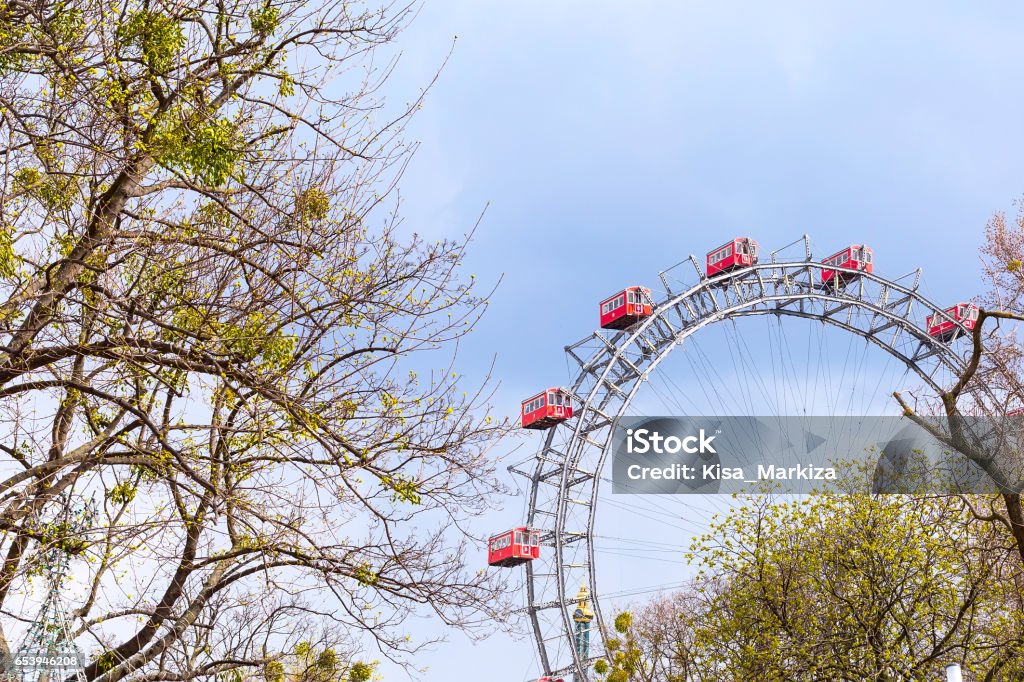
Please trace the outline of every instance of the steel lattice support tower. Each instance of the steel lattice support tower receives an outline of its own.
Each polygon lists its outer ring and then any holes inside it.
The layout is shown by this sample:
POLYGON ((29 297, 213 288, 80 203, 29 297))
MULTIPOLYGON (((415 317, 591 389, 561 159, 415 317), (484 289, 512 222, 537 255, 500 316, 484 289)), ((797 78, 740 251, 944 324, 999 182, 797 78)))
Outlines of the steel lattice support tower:
MULTIPOLYGON (((43 553, 45 563, 44 574, 47 584, 47 591, 42 604, 26 636, 11 656, 9 679, 19 682, 87 682, 83 670, 84 660, 81 652, 74 641, 68 617, 63 605, 62 588, 70 563, 70 556, 66 548, 54 547, 43 553)), ((65 500, 58 523, 65 537, 77 537, 88 528, 96 512, 92 501, 79 504, 74 508, 65 500)))
POLYGON ((20 682, 56 682, 55 678, 65 682, 70 678, 76 682, 86 682, 82 667, 83 657, 73 639, 68 620, 60 595, 60 580, 52 580, 43 604, 25 638, 11 660, 24 655, 72 659, 67 666, 59 666, 50 670, 34 669, 27 669, 14 673, 14 678, 20 682))

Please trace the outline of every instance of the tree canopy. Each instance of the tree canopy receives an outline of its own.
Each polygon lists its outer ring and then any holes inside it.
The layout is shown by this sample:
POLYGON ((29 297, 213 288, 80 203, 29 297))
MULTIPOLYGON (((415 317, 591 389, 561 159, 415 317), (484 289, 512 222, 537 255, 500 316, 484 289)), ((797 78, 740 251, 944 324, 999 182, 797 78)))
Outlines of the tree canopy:
POLYGON ((975 518, 964 499, 953 497, 917 498, 882 495, 818 496, 802 499, 751 498, 718 522, 694 544, 692 558, 703 566, 692 592, 642 608, 635 616, 625 614, 614 624, 621 635, 608 646, 612 653, 602 667, 609 682, 633 680, 704 680, 888 681, 940 677, 946 664, 958 662, 976 680, 1018 680, 1024 667, 1024 614, 1021 589, 1024 572, 1017 561, 1013 539, 1004 529, 975 518))
POLYGON ((376 643, 377 653, 398 658, 426 643, 408 638, 402 621, 425 609, 446 623, 469 628, 502 614, 499 585, 468 565, 462 521, 490 504, 497 486, 486 450, 503 427, 487 414, 487 395, 479 383, 468 387, 445 355, 481 314, 487 299, 461 269, 467 239, 425 242, 400 223, 394 191, 411 151, 402 129, 423 99, 395 108, 381 96, 392 65, 387 48, 413 15, 409 6, 295 0, 68 0, 64 2, 0 1, 0 315, 0 609, 31 618, 31 579, 47 549, 62 547, 80 558, 68 592, 79 639, 91 654, 89 680, 211 680, 227 674, 274 681, 304 651, 337 651, 336 673, 354 669, 342 654, 376 643), (93 526, 70 542, 59 511, 76 498, 99 504, 93 526))

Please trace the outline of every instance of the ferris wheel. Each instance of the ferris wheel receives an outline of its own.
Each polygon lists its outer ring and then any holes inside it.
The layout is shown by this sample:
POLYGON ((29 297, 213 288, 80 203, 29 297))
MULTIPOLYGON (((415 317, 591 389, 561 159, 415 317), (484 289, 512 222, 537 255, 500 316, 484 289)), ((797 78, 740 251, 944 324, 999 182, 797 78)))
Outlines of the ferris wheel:
MULTIPOLYGON (((669 376, 661 380, 677 390, 661 390, 663 404, 677 413, 727 409, 719 391, 707 391, 706 384, 728 384, 696 339, 718 326, 733 335, 717 345, 733 343, 734 374, 747 377, 747 394, 761 392, 782 412, 806 408, 811 390, 826 396, 826 403, 812 408, 835 414, 854 409, 844 377, 890 391, 907 385, 885 385, 892 377, 868 375, 850 358, 872 346, 884 350, 898 382, 908 378, 935 395, 966 367, 964 346, 955 342, 972 331, 978 311, 970 302, 938 307, 922 294, 920 268, 892 280, 874 273, 874 252, 865 245, 851 245, 819 261, 812 256, 810 239, 806 236, 763 257, 755 240, 739 236, 707 254, 702 263, 694 256, 659 274, 661 293, 639 286, 628 286, 599 304, 599 331, 564 348, 575 377, 564 387, 547 389, 522 402, 522 427, 545 431, 545 439, 536 456, 509 468, 528 481, 526 524, 489 539, 489 564, 504 567, 525 565, 525 607, 544 679, 556 680, 571 673, 580 682, 593 679, 594 662, 603 657, 608 634, 602 612, 602 594, 597 557, 602 536, 595 531, 602 503, 619 515, 634 513, 640 527, 663 521, 664 500, 634 506, 602 496, 603 473, 617 419, 627 416, 641 386, 657 384, 660 368, 678 346, 692 369, 704 378, 699 389, 680 389, 669 376), (808 320, 808 349, 833 333, 851 341, 845 356, 819 346, 819 361, 812 377, 810 359, 795 358, 782 321, 793 318, 808 320), (758 317, 775 324, 756 342, 748 341, 736 326, 758 317), (764 370, 747 363, 760 347, 767 357, 777 357, 774 382, 763 376, 764 370), (780 397, 779 385, 804 385, 804 396, 780 397), (798 378, 795 367, 804 366, 809 376, 798 378), (834 365, 844 365, 838 379, 834 365)), ((635 538, 620 537, 619 555, 677 552, 678 546, 664 539, 642 548, 635 538)), ((675 510, 671 518, 685 520, 690 511, 675 510)), ((629 597, 646 591, 618 591, 629 597)))

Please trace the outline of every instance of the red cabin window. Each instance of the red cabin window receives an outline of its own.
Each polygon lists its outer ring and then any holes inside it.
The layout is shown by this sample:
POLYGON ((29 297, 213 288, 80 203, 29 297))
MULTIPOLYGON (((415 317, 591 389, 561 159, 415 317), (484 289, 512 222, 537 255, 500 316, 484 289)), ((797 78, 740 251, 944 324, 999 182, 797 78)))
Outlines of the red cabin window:
POLYGON ((617 294, 604 300, 600 306, 600 328, 619 330, 625 329, 650 316, 653 310, 653 305, 649 289, 639 286, 632 286, 617 294))
POLYGON ((958 319, 965 322, 970 321, 976 321, 978 317, 978 309, 976 306, 969 304, 959 304, 957 312, 958 319))

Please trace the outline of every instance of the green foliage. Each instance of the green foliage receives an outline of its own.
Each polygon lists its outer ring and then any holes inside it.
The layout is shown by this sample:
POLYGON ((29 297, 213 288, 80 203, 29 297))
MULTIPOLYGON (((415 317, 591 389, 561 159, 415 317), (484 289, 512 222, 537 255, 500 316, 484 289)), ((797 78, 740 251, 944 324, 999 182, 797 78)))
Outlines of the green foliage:
POLYGON ((268 682, 368 682, 373 679, 377 664, 358 661, 346 664, 333 648, 327 647, 319 649, 306 640, 297 644, 294 651, 293 664, 286 668, 283 664, 273 669, 273 678, 265 672, 264 676, 268 682))
POLYGON ((15 275, 21 262, 20 258, 16 253, 14 249, 13 232, 9 227, 4 226, 0 226, 0 277, 9 278, 15 275))
POLYGON ((23 190, 38 201, 46 208, 50 210, 64 210, 71 206, 75 197, 76 186, 72 178, 68 176, 44 173, 34 168, 28 167, 16 171, 13 176, 15 186, 23 190))
MULTIPOLYGON (((174 312, 173 320, 175 327, 203 340, 205 344, 249 361, 260 360, 259 367, 276 370, 285 367, 293 360, 293 354, 299 338, 274 329, 275 322, 272 313, 261 311, 252 313, 238 323, 222 322, 195 308, 183 307, 174 312)), ((174 339, 181 335, 170 333, 174 339)))
POLYGON ((278 660, 271 660, 266 663, 263 670, 263 675, 265 682, 285 682, 285 671, 284 664, 278 660))
POLYGON ((170 71, 178 53, 185 46, 185 38, 180 22, 165 14, 148 10, 139 10, 130 15, 127 22, 118 27, 117 36, 119 40, 138 49, 145 64, 154 75, 163 75, 170 71))
POLYGON ((372 664, 356 661, 350 667, 348 673, 348 682, 370 682, 376 667, 372 664))
POLYGON ((262 7, 251 11, 249 15, 252 29, 254 33, 262 35, 269 35, 276 29, 279 23, 280 15, 280 9, 268 3, 262 7))
POLYGON ((330 202, 329 198, 323 190, 318 187, 313 187, 306 190, 299 194, 296 200, 296 214, 303 223, 308 223, 323 220, 329 214, 330 206, 330 202))
POLYGON ((0 74, 6 73, 9 69, 22 67, 28 56, 17 50, 17 46, 27 37, 28 27, 21 22, 14 22, 9 19, 10 8, 6 2, 0 2, 0 74))
POLYGON ((37 52, 29 48, 36 42, 46 45, 64 60, 68 59, 84 36, 86 23, 82 10, 67 3, 58 3, 47 7, 46 19, 40 23, 28 22, 22 19, 12 21, 10 4, 0 1, 0 74, 13 69, 22 69, 39 60, 37 52))
POLYGON ((128 504, 134 500, 137 492, 137 488, 135 484, 129 481, 124 481, 117 484, 107 492, 106 497, 116 504, 128 504))
POLYGON ((16 186, 22 189, 29 190, 38 185, 40 180, 41 174, 36 168, 24 168, 15 172, 13 177, 16 186))
POLYGON ((990 649, 1023 643, 1024 619, 1006 616, 1008 606, 1018 598, 997 573, 1020 574, 1019 567, 981 548, 1004 542, 992 537, 992 525, 975 522, 957 498, 914 499, 898 496, 823 496, 773 504, 756 500, 719 522, 694 548, 703 565, 705 608, 693 619, 694 637, 704 665, 722 679, 921 679, 927 669, 940 674, 934 642, 943 642, 938 652, 955 661, 966 655, 966 668, 982 674, 991 667, 990 649))
POLYGON ((52 547, 70 555, 79 555, 88 548, 88 542, 76 534, 75 527, 69 520, 48 523, 37 529, 39 542, 44 547, 52 547))
POLYGON ((381 479, 382 484, 393 492, 392 500, 406 502, 413 505, 417 505, 421 504, 421 498, 416 481, 410 478, 399 475, 392 476, 384 475, 381 479))
POLYGON ((362 586, 372 586, 376 585, 379 579, 378 574, 374 572, 369 564, 364 563, 355 569, 353 576, 362 586))
MULTIPOLYGON (((627 612, 622 612, 615 618, 614 625, 616 630, 623 638, 610 638, 606 643, 607 659, 600 659, 594 663, 594 672, 606 682, 620 681, 625 682, 632 679, 649 679, 643 676, 645 662, 642 651, 636 644, 632 628, 632 616, 627 612)), ((666 680, 663 682, 676 682, 673 680, 666 680)))
POLYGON ((337 656, 333 649, 328 648, 320 652, 317 657, 315 663, 315 668, 319 671, 326 675, 331 675, 337 671, 338 663, 337 656))
POLYGON ((286 71, 282 71, 279 75, 279 80, 278 93, 283 97, 289 97, 295 94, 295 79, 286 71))
POLYGON ((707 682, 745 681, 900 680, 939 679, 944 662, 961 660, 970 679, 1017 680, 1024 669, 1024 620, 1018 588, 1024 575, 1004 528, 976 520, 962 498, 852 495, 826 495, 780 501, 756 495, 712 525, 712 530, 694 543, 692 558, 702 565, 694 590, 661 598, 637 611, 621 613, 613 622, 618 636, 606 642, 606 658, 594 669, 603 681, 674 682, 697 679, 707 682))
POLYGON ((236 668, 229 671, 222 673, 217 676, 217 682, 245 682, 242 673, 239 669, 236 668))
POLYGON ((50 20, 47 24, 46 29, 51 36, 56 46, 70 49, 83 37, 85 29, 85 20, 82 10, 65 3, 60 3, 56 8, 50 20))
POLYGON ((135 464, 131 466, 129 470, 133 476, 138 476, 140 481, 147 483, 152 483, 165 478, 171 473, 172 457, 171 453, 164 451, 149 453, 147 464, 135 464))
POLYGON ((105 672, 111 670, 117 663, 119 659, 116 653, 112 651, 106 651, 97 660, 96 667, 101 672, 105 672))
POLYGON ((243 152, 243 145, 232 122, 225 118, 204 119, 193 115, 185 122, 163 130, 158 134, 154 143, 155 151, 162 164, 180 170, 199 182, 214 187, 222 186, 231 176, 243 152))

